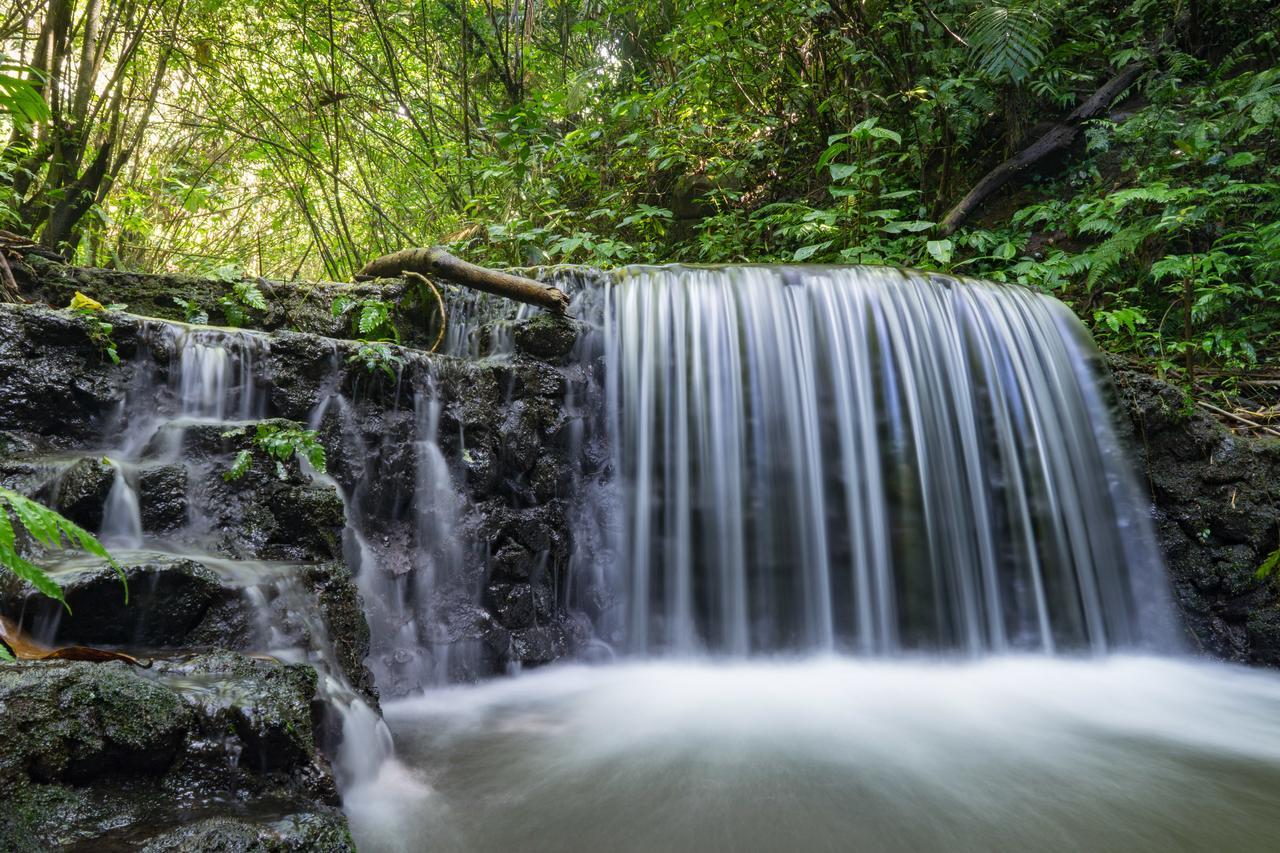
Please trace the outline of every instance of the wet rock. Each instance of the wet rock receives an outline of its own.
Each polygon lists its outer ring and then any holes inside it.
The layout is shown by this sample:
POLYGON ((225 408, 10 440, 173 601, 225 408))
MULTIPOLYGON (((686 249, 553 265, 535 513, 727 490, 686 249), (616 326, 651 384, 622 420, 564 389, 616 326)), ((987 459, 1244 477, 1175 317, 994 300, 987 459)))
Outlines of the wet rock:
POLYGON ((153 560, 123 566, 128 585, 128 603, 125 599, 125 588, 116 572, 103 561, 83 560, 79 567, 58 573, 70 613, 63 611, 59 604, 35 592, 29 585, 10 585, 0 591, 0 610, 41 636, 51 636, 46 626, 53 625, 51 639, 59 644, 124 645, 145 648, 175 648, 188 644, 211 609, 238 605, 239 592, 224 585, 218 575, 196 561, 157 555, 153 560))
POLYGON ((229 652, 219 652, 179 661, 160 661, 155 668, 163 680, 197 708, 201 729, 209 733, 233 733, 244 746, 238 757, 256 772, 265 773, 307 765, 316 758, 311 704, 316 694, 317 676, 313 667, 300 664, 285 664, 249 658, 229 652))
POLYGON ((327 811, 295 814, 271 822, 252 822, 244 819, 212 818, 174 829, 150 840, 142 849, 142 853, 190 853, 194 851, 224 851, 228 853, 293 853, 297 851, 313 851, 317 853, 354 853, 355 847, 341 813, 327 811))
POLYGON ((102 458, 84 458, 73 464, 60 478, 56 488, 54 508, 81 526, 91 531, 97 531, 102 524, 104 507, 117 475, 117 471, 102 458))
POLYGON ((273 337, 269 357, 269 373, 272 378, 270 393, 272 408, 283 417, 304 420, 315 405, 326 383, 331 382, 343 362, 336 342, 311 335, 282 332, 273 337))
POLYGON ((364 605, 350 571, 345 563, 328 562, 303 567, 303 581, 309 593, 317 602, 339 665, 351 685, 376 708, 378 698, 372 675, 364 663, 369 652, 370 632, 364 613, 364 605))
POLYGON ((532 627, 526 629, 507 632, 494 632, 489 641, 499 652, 503 661, 533 666, 544 665, 570 656, 577 647, 574 637, 564 624, 558 622, 551 625, 532 627))
POLYGON ((517 544, 536 554, 546 552, 557 560, 567 555, 567 528, 563 503, 559 501, 551 501, 546 504, 525 508, 512 508, 493 501, 484 507, 484 516, 481 528, 481 536, 500 550, 508 543, 517 544))
POLYGON ((1157 534, 1192 649, 1228 660, 1280 666, 1280 621, 1274 616, 1280 604, 1280 572, 1267 579, 1257 578, 1257 568, 1280 543, 1280 440, 1233 435, 1223 424, 1188 405, 1182 391, 1113 359, 1112 366, 1125 426, 1154 503, 1157 534))
MULTIPOLYGON (((89 321, 79 316, 34 305, 0 304, 0 428, 44 437, 63 447, 94 442, 122 397, 128 367, 111 364, 98 344, 89 338, 89 321)), ((122 321, 113 335, 123 359, 129 355, 137 325, 122 321)), ((114 322, 123 315, 111 315, 114 322)))
POLYGON ((568 318, 555 316, 548 314, 540 314, 514 324, 513 333, 515 346, 517 353, 550 361, 558 361, 564 359, 572 350, 581 331, 580 324, 568 318))
POLYGON ((555 603, 549 587, 541 584, 523 583, 498 583, 490 586, 487 591, 487 603, 499 624, 508 629, 530 628, 539 622, 545 623, 556 616, 555 603))
POLYGON ((52 662, 40 664, 0 664, 0 741, 6 745, 0 752, 0 789, 12 789, 27 781, 84 783, 106 772, 152 774, 162 772, 175 760, 195 717, 192 711, 176 693, 137 675, 119 663, 103 664, 52 662))
POLYGON ((538 561, 536 555, 527 548, 513 541, 507 541, 493 556, 490 561, 490 567, 496 577, 507 580, 527 580, 536 569, 538 561))
MULTIPOLYGON (((202 520, 227 556, 296 562, 323 561, 341 557, 341 534, 346 522, 342 500, 332 485, 313 482, 303 475, 295 458, 280 464, 252 445, 252 428, 220 432, 218 452, 209 458, 210 476, 203 477, 193 495, 193 514, 202 520), (241 477, 228 481, 223 475, 232 468, 234 455, 242 449, 253 453, 251 466, 241 477)), ((297 426, 294 422, 278 422, 297 426)))
POLYGON ((154 534, 171 533, 185 526, 188 520, 188 506, 189 478, 186 466, 174 464, 158 466, 143 469, 139 477, 139 499, 142 527, 144 531, 154 534))
MULTIPOLYGON (((224 653, 160 662, 147 672, 118 663, 95 664, 66 661, 0 665, 0 771, 0 849, 37 850, 91 842, 105 849, 135 849, 148 838, 168 849, 211 849, 171 846, 181 840, 236 838, 190 823, 193 817, 231 812, 246 813, 245 802, 271 804, 275 816, 236 819, 236 825, 257 827, 260 843, 294 845, 261 849, 349 849, 331 775, 315 752, 312 702, 316 687, 316 672, 306 665, 287 665, 224 653)), ((249 813, 268 816, 260 805, 249 813)))

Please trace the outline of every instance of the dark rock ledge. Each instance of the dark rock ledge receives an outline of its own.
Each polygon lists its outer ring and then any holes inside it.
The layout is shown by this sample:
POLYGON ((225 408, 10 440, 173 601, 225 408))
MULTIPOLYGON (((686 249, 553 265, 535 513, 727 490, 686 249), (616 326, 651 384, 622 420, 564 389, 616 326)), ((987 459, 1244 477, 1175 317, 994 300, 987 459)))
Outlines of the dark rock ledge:
POLYGON ((1129 429, 1137 459, 1135 465, 1151 495, 1158 539, 1170 573, 1175 599, 1183 618, 1189 647, 1208 656, 1241 663, 1280 666, 1280 571, 1260 580, 1256 572, 1268 555, 1280 547, 1280 440, 1237 435, 1221 422, 1189 405, 1181 390, 1114 360, 1113 371, 1120 404, 1122 426, 1129 429))

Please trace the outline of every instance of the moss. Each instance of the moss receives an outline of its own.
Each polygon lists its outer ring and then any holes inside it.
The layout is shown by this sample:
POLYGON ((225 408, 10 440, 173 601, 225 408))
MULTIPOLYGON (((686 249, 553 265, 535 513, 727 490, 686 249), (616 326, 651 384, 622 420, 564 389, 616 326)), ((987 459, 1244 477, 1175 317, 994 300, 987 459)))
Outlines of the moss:
POLYGON ((6 745, 0 756, 0 787, 18 785, 29 778, 38 781, 74 780, 90 777, 108 768, 121 772, 159 770, 171 763, 192 720, 190 711, 175 694, 130 672, 120 663, 97 664, 68 662, 8 664, 0 668, 0 741, 6 745))
POLYGON ((578 338, 582 328, 580 324, 568 318, 555 316, 548 314, 540 314, 531 318, 517 322, 513 330, 515 346, 518 353, 550 361, 562 360, 570 354, 578 338))
POLYGON ((343 819, 332 812, 313 812, 293 815, 272 822, 252 823, 243 820, 220 818, 208 819, 172 830, 151 840, 143 849, 143 853, 175 853, 197 850, 218 853, 284 853, 288 851, 313 851, 317 853, 337 853, 356 850, 343 819))

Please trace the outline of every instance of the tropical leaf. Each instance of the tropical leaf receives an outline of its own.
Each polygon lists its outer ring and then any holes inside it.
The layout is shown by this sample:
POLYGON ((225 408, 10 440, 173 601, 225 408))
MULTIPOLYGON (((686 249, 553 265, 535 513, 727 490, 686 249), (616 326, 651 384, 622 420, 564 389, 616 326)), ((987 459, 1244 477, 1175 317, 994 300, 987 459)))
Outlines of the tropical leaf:
POLYGON ((1020 0, 1002 5, 989 5, 977 10, 970 16, 967 38, 975 62, 983 73, 996 78, 1007 77, 1016 83, 1026 79, 1042 62, 1048 48, 1051 24, 1038 8, 1038 3, 1020 0))
POLYGON ((128 602, 128 586, 123 569, 93 535, 53 510, 9 489, 0 487, 0 564, 31 584, 42 593, 67 605, 62 590, 45 571, 24 558, 18 552, 15 530, 9 517, 11 513, 36 541, 49 548, 61 549, 70 545, 105 560, 115 571, 125 588, 125 601, 128 602))

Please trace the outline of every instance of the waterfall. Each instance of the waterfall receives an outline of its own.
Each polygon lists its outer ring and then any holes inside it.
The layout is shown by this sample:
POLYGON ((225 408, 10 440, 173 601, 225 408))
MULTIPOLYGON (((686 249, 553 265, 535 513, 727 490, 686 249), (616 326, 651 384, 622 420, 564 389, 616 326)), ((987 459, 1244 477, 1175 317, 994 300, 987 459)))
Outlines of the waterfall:
POLYGON ((603 620, 616 628, 611 640, 634 654, 707 652, 734 655, 791 650, 884 654, 916 650, 973 653, 1021 650, 1094 652, 1171 644, 1167 585, 1149 520, 1114 430, 1099 355, 1080 323, 1062 303, 1027 289, 884 268, 743 266, 726 268, 636 267, 579 298, 580 309, 601 331, 582 359, 603 359, 607 404, 599 417, 612 442, 618 507, 613 536, 615 612, 603 620))
POLYGON ((139 500, 133 480, 137 477, 136 466, 108 459, 116 473, 104 505, 102 525, 99 533, 103 542, 108 546, 114 548, 136 549, 142 546, 143 535, 139 500))

